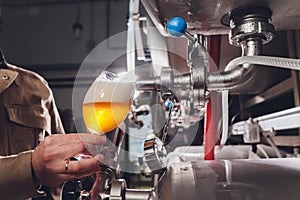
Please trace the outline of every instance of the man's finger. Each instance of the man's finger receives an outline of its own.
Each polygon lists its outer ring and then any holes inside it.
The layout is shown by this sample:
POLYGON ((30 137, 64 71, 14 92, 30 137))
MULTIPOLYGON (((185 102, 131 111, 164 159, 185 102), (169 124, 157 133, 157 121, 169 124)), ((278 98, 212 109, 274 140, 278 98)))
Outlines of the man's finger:
POLYGON ((106 141, 106 137, 102 135, 90 134, 76 133, 72 133, 74 134, 67 134, 62 137, 58 134, 54 134, 48 137, 46 137, 47 140, 51 140, 51 143, 59 145, 63 145, 73 143, 81 142, 89 144, 104 144, 106 141))
POLYGON ((89 134, 77 134, 81 137, 80 138, 83 143, 92 144, 104 144, 106 141, 106 137, 105 135, 89 134))
POLYGON ((64 145, 57 146, 56 148, 52 148, 51 150, 53 153, 54 154, 59 154, 56 156, 60 156, 62 159, 66 159, 71 157, 75 157, 79 154, 84 154, 94 156, 101 153, 102 145, 90 145, 80 142, 76 142, 78 143, 72 143, 64 145))
MULTIPOLYGON (((86 173, 87 171, 95 169, 95 168, 99 170, 100 168, 100 160, 99 160, 95 158, 86 158, 88 159, 84 159, 76 161, 69 161, 68 164, 67 170, 64 170, 65 173, 70 174, 75 174, 86 173)), ((101 157, 100 158, 101 160, 101 157)))

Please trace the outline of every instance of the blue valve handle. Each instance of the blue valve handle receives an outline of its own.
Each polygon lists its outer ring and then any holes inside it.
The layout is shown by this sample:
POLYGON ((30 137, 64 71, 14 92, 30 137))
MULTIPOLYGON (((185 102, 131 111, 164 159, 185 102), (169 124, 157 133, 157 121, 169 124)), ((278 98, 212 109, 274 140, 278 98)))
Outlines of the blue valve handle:
POLYGON ((175 37, 180 37, 186 33, 187 25, 184 19, 180 17, 175 17, 170 19, 167 25, 167 30, 169 34, 175 37))
POLYGON ((179 37, 184 36, 190 41, 194 44, 195 44, 197 40, 187 31, 187 24, 183 18, 179 17, 175 17, 170 19, 167 25, 167 30, 169 34, 175 37, 179 37))
POLYGON ((165 105, 168 109, 172 108, 173 104, 172 101, 167 101, 165 104, 165 105))

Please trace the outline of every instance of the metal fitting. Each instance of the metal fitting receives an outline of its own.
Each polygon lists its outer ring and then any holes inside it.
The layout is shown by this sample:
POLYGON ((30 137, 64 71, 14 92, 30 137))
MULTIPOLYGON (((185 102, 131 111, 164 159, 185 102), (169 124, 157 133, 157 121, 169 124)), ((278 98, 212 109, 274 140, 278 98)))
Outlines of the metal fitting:
POLYGON ((154 196, 155 198, 154 192, 152 188, 146 189, 127 189, 127 185, 125 180, 123 179, 117 179, 112 182, 110 192, 109 199, 112 200, 155 200, 154 196))
POLYGON ((270 23, 271 19, 272 12, 268 8, 262 7, 245 7, 241 8, 238 8, 227 14, 222 18, 221 22, 225 25, 229 26, 231 30, 230 29, 229 36, 229 43, 234 46, 241 46, 241 42, 248 40, 250 38, 259 38, 262 42, 262 44, 266 44, 272 40, 275 36, 274 26, 270 23))
POLYGON ((162 142, 158 137, 154 136, 151 138, 145 141, 144 144, 144 156, 146 160, 146 162, 151 171, 155 173, 159 173, 165 170, 166 166, 165 160, 166 158, 167 152, 162 142))

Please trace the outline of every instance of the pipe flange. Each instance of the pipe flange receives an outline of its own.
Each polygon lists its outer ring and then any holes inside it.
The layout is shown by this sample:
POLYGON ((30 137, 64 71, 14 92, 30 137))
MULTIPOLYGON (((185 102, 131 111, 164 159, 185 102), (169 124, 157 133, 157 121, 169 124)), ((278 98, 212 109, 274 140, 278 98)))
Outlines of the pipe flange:
POLYGON ((144 156, 147 164, 150 169, 153 173, 159 173, 165 170, 166 166, 166 158, 167 152, 162 142, 158 137, 154 136, 152 138, 148 139, 144 142, 144 156))
POLYGON ((161 69, 160 82, 160 89, 162 96, 163 99, 165 100, 171 97, 174 93, 174 78, 173 69, 170 67, 164 67, 161 69))
POLYGON ((230 29, 229 36, 229 43, 234 46, 240 46, 243 41, 254 38, 259 38, 262 42, 262 44, 266 44, 270 42, 275 36, 274 26, 270 23, 271 19, 272 12, 268 8, 262 7, 245 7, 236 9, 222 17, 221 22, 225 25, 229 26, 231 30, 230 29))
POLYGON ((254 38, 259 38, 262 42, 262 44, 266 44, 273 40, 274 36, 275 37, 273 24, 272 26, 271 24, 265 22, 257 21, 251 21, 253 22, 248 22, 240 25, 231 30, 229 34, 229 39, 230 37, 229 43, 234 46, 241 46, 241 43, 246 40, 254 38))
POLYGON ((192 88, 191 93, 192 91, 191 97, 195 106, 204 107, 208 99, 208 93, 204 77, 206 73, 205 70, 201 72, 200 70, 193 69, 191 73, 191 82, 192 80, 191 86, 192 88))

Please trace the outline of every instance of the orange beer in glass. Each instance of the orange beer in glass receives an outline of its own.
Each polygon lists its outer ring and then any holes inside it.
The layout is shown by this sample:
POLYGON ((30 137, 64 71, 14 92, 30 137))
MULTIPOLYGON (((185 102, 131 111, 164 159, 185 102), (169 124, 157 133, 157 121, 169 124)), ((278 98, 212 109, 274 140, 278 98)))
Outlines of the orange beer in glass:
POLYGON ((103 134, 117 128, 120 123, 125 119, 130 109, 132 98, 134 91, 134 83, 129 81, 128 77, 124 76, 120 77, 117 75, 110 72, 104 71, 95 81, 88 90, 84 99, 82 111, 85 124, 89 132, 99 134, 103 134))

